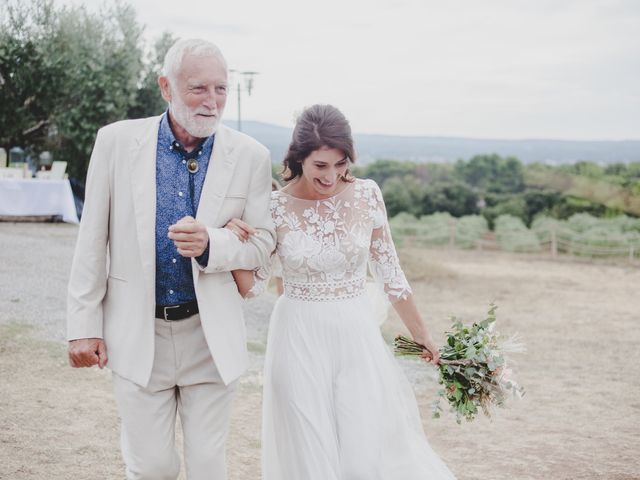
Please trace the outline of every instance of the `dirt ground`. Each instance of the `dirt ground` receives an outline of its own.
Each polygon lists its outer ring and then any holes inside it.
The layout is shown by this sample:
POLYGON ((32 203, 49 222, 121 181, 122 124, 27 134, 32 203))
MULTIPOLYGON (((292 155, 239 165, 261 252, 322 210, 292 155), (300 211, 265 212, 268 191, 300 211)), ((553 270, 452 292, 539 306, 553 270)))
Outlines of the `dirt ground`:
MULTIPOLYGON (((505 333, 519 333, 527 345, 527 353, 515 357, 519 381, 526 387, 526 397, 495 413, 493 421, 482 418, 459 426, 449 414, 432 420, 429 407, 438 388, 429 366, 410 362, 402 363, 416 387, 426 432, 434 449, 443 457, 459 479, 640 479, 640 266, 622 262, 618 264, 562 258, 556 261, 544 256, 522 256, 503 253, 411 248, 400 253, 420 307, 437 340, 442 340, 452 314, 468 322, 481 319, 491 301, 498 303, 498 328, 505 333)), ((64 316, 64 292, 76 227, 52 224, 30 225, 0 224, 0 479, 124 479, 118 444, 118 420, 108 370, 73 370, 67 366, 59 325, 64 316)), ((230 480, 259 480, 260 424, 260 335, 252 344, 254 367, 242 382, 235 406, 229 443, 229 476, 230 480)), ((398 319, 393 312, 381 329, 388 340, 403 330, 398 319)))

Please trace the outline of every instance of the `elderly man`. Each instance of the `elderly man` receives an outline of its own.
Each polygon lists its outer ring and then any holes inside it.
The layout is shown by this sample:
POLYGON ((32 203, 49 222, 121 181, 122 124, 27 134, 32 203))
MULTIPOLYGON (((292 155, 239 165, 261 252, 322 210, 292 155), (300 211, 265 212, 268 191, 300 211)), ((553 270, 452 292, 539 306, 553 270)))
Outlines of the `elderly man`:
POLYGON ((269 211, 271 167, 268 151, 253 139, 219 124, 227 98, 227 65, 217 46, 202 40, 180 40, 168 51, 159 85, 169 111, 158 117, 117 122, 99 130, 87 174, 85 203, 69 283, 68 310, 69 361, 73 367, 109 366, 113 373, 115 395, 121 419, 121 444, 128 479, 177 479, 181 465, 175 447, 174 430, 178 411, 184 433, 184 455, 188 479, 226 479, 225 447, 235 383, 248 364, 240 298, 230 270, 253 269, 267 261, 276 241, 269 211), (245 243, 224 224, 238 216, 257 228, 245 243))

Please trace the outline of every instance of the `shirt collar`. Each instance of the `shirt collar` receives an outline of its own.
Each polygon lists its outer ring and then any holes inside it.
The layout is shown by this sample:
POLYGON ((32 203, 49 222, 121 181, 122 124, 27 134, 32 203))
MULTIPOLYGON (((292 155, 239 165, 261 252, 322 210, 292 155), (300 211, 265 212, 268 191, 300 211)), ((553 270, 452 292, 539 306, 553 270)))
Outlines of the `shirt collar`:
MULTIPOLYGON (((184 151, 182 144, 177 140, 171 128, 168 109, 162 116, 159 129, 159 144, 171 150, 174 150, 176 144, 179 145, 181 150, 184 151)), ((203 151, 211 147, 214 141, 215 134, 214 134, 202 140, 201 144, 188 154, 190 156, 200 151, 203 151)))

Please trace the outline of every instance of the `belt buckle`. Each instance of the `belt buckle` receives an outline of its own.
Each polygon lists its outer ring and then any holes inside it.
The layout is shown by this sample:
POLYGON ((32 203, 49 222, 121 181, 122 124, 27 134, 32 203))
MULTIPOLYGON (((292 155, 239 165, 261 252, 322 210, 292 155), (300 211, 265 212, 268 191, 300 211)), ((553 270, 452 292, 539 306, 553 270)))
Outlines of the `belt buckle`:
POLYGON ((177 305, 173 306, 167 306, 163 307, 163 313, 165 322, 166 321, 172 321, 167 318, 167 310, 169 309, 173 309, 181 307, 179 306, 181 305, 177 305))

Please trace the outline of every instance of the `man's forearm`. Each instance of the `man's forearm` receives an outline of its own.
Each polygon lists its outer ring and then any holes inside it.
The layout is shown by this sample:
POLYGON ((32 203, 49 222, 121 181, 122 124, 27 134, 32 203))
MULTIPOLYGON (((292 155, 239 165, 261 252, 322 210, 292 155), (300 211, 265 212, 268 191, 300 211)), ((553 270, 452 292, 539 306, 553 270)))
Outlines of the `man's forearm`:
POLYGON ((257 228, 257 233, 246 242, 241 242, 233 232, 224 228, 209 228, 210 245, 209 260, 207 266, 201 269, 207 273, 237 270, 251 270, 266 265, 275 246, 275 240, 270 229, 264 228, 257 228))

